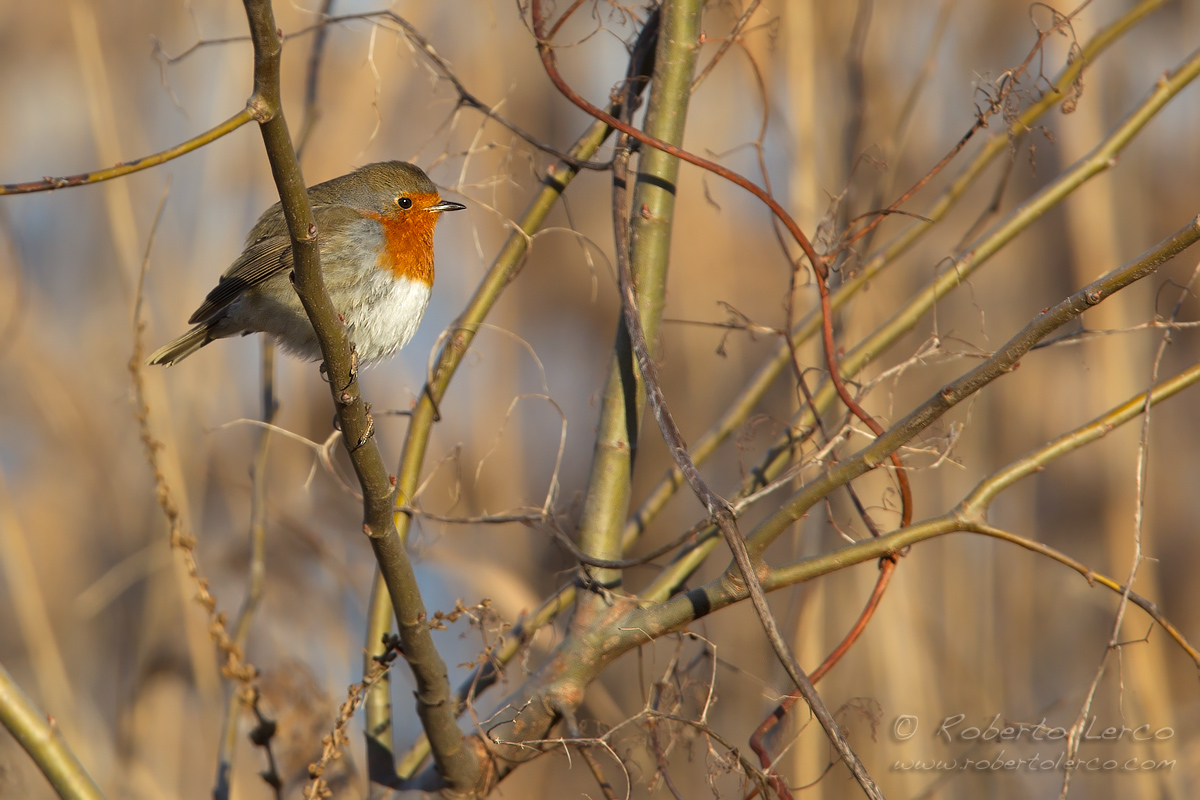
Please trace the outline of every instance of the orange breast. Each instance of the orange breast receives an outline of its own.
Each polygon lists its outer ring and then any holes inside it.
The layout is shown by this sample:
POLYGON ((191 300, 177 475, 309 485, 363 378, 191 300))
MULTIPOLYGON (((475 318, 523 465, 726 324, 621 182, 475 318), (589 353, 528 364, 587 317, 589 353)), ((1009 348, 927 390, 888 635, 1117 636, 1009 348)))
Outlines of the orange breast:
POLYGON ((366 214, 382 224, 385 240, 385 247, 378 260, 377 268, 390 270, 394 275, 432 286, 434 278, 433 239, 435 227, 439 214, 427 212, 423 209, 439 201, 437 194, 413 194, 414 206, 409 210, 399 210, 393 215, 366 214))

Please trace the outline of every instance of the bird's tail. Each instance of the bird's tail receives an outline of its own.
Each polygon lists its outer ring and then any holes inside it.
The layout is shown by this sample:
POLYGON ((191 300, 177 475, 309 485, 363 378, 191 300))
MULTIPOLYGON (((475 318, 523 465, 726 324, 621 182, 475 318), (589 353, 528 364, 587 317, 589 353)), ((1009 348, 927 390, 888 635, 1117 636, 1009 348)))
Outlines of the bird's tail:
POLYGON ((198 325, 155 352, 146 361, 147 365, 160 365, 170 366, 187 357, 218 337, 213 334, 212 323, 203 323, 198 325))

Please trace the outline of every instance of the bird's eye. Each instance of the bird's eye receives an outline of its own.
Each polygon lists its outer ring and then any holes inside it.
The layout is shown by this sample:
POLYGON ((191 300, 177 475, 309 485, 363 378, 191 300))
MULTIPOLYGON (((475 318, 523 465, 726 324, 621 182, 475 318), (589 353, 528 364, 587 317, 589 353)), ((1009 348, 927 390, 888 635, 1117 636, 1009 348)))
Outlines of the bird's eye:
POLYGON ((401 196, 396 199, 396 204, 402 209, 406 210, 412 208, 413 202, 411 198, 405 196, 401 196))

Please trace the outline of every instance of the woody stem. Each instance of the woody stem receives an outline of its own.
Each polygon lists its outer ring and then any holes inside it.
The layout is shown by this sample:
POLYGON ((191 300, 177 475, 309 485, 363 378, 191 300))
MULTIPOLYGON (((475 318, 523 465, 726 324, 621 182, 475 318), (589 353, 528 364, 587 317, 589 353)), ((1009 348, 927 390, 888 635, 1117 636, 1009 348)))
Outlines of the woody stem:
POLYGON ((397 618, 403 655, 411 666, 417 686, 417 712, 430 739, 437 769, 442 779, 457 792, 472 790, 481 770, 475 752, 467 746, 456 723, 445 663, 435 648, 413 568, 393 520, 394 485, 372 433, 373 427, 357 379, 349 337, 326 290, 321 275, 318 245, 319 234, 282 109, 280 94, 280 58, 282 46, 269 0, 244 0, 254 51, 254 92, 249 104, 256 111, 291 238, 294 257, 294 286, 316 332, 347 451, 362 489, 364 501, 363 531, 369 538, 397 618))

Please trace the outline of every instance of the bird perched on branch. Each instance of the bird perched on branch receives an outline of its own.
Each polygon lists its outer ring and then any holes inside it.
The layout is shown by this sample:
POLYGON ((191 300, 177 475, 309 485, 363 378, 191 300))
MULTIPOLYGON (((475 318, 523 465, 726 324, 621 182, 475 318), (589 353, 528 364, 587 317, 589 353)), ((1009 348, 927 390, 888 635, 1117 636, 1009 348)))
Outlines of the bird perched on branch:
MULTIPOLYGON (((369 364, 390 357, 413 337, 428 303, 434 278, 433 234, 441 213, 465 209, 462 204, 443 200, 425 172, 410 163, 393 161, 373 164, 307 189, 317 226, 322 277, 327 290, 354 343, 360 363, 369 364)), ((245 248, 189 320, 195 327, 151 355, 147 364, 173 365, 216 339, 259 332, 272 336, 284 349, 310 361, 322 358, 318 340, 291 281, 292 259, 291 241, 280 203, 274 204, 260 218, 248 235, 245 248)))

